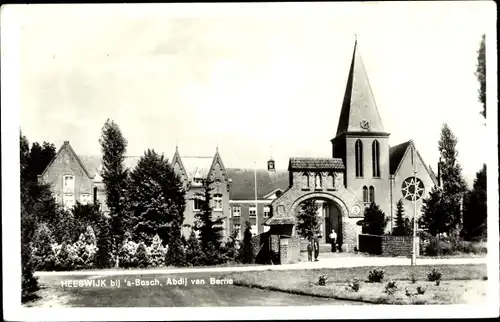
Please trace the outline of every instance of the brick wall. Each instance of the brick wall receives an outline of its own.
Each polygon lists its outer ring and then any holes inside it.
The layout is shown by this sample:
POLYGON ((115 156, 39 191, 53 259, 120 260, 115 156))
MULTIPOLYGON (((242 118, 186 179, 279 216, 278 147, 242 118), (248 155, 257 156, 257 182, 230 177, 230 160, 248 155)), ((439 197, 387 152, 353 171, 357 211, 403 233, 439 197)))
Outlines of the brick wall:
POLYGON ((299 259, 300 255, 300 239, 297 237, 293 237, 289 238, 285 237, 280 239, 280 263, 283 264, 297 263, 299 259))
POLYGON ((359 237, 359 251, 376 255, 391 256, 405 256, 410 257, 412 250, 412 237, 388 236, 378 236, 374 235, 360 234, 359 237))

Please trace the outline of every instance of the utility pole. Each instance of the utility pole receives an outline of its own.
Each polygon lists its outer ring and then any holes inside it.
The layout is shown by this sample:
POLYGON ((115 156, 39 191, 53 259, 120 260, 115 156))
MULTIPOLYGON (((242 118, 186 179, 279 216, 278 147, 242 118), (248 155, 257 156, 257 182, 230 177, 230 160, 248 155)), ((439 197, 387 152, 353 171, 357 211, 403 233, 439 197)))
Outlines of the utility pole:
POLYGON ((258 205, 257 200, 258 202, 257 189, 257 184, 256 165, 256 161, 254 161, 254 174, 255 196, 255 206, 256 224, 256 228, 257 232, 256 235, 260 234, 259 233, 259 227, 258 223, 259 219, 258 214, 258 205))
POLYGON ((417 173, 415 153, 415 149, 416 148, 412 147, 413 160, 414 176, 414 189, 413 200, 414 208, 413 225, 412 256, 411 265, 414 266, 416 265, 417 249, 416 239, 417 221, 417 200, 419 195, 417 190, 419 186, 417 179, 417 173))

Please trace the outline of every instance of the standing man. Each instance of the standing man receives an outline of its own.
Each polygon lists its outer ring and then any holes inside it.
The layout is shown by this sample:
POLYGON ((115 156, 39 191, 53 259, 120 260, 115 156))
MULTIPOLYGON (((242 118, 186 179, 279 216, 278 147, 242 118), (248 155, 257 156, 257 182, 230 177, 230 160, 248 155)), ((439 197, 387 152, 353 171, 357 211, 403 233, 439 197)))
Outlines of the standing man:
POLYGON ((317 236, 314 236, 313 239, 314 253, 315 261, 318 261, 319 251, 319 240, 317 236))
POLYGON ((331 245, 331 250, 332 252, 336 252, 336 243, 337 235, 335 231, 333 229, 329 236, 331 245))

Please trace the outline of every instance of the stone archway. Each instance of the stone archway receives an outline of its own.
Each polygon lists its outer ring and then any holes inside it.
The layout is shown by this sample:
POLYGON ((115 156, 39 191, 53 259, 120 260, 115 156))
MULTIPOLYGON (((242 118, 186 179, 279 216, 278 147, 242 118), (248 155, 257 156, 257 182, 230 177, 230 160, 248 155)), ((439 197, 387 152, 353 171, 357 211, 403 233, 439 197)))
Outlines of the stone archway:
MULTIPOLYGON (((330 243, 329 235, 333 228, 337 234, 337 239, 338 243, 342 244, 343 238, 343 222, 348 213, 347 208, 343 201, 334 195, 326 192, 312 192, 303 195, 295 200, 292 205, 290 211, 293 216, 296 216, 300 205, 307 200, 312 199, 317 200, 322 203, 323 209, 320 209, 321 219, 320 217, 321 229, 321 236, 320 243, 330 243)), ((293 234, 296 235, 296 227, 294 224, 293 230, 293 234)))

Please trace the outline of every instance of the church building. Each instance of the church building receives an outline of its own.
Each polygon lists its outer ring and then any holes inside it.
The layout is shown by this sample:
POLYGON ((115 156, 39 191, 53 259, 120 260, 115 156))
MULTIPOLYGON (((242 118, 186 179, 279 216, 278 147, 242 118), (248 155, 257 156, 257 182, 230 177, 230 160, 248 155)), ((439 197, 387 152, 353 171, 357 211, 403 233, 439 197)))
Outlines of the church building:
MULTIPOLYGON (((438 184, 437 178, 421 157, 412 140, 390 147, 389 142, 390 135, 384 128, 356 42, 354 47, 335 138, 331 139, 332 158, 291 157, 288 164, 288 171, 277 170, 274 160, 269 160, 266 169, 252 169, 226 168, 217 148, 213 156, 196 157, 182 156, 177 147, 170 163, 182 181, 186 192, 186 205, 183 235, 187 237, 195 223, 195 215, 201 209, 197 195, 201 192, 203 179, 210 179, 213 183, 212 207, 215 216, 223 218, 224 233, 226 237, 236 231, 240 239, 248 221, 254 235, 267 233, 283 236, 297 237, 296 219, 301 203, 312 198, 320 205, 321 243, 329 243, 328 235, 333 230, 337 231, 338 240, 343 250, 352 251, 357 246, 360 230, 359 221, 363 218, 365 208, 374 201, 390 219, 387 229, 391 231, 395 218, 397 202, 402 198, 406 216, 413 217, 413 200, 417 198, 417 216, 421 212, 422 198, 426 197, 433 186, 438 184)), ((99 202, 104 212, 107 212, 105 187, 100 176, 102 168, 99 156, 78 156, 67 140, 39 178, 51 184, 55 200, 69 208, 78 201, 82 203, 99 202)), ((125 158, 125 166, 132 170, 140 158, 130 156, 125 158)))

